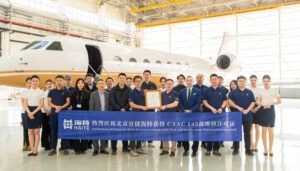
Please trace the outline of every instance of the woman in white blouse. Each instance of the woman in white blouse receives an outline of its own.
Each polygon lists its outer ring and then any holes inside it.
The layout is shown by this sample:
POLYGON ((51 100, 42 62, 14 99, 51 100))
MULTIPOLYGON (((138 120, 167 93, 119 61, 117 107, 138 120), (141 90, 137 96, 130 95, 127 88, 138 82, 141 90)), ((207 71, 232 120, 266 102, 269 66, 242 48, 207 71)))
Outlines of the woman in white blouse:
POLYGON ((279 94, 277 90, 271 88, 271 79, 269 75, 264 75, 262 81, 263 79, 263 83, 264 87, 260 90, 260 106, 259 119, 259 123, 262 127, 262 137, 264 149, 264 156, 266 156, 269 154, 272 158, 273 154, 273 149, 272 151, 273 146, 274 134, 273 129, 275 125, 275 112, 274 105, 280 104, 281 103, 281 99, 279 94), (269 143, 269 148, 267 148, 267 133, 268 131, 269 143))
POLYGON ((28 156, 37 156, 37 152, 39 144, 40 138, 40 129, 42 121, 42 116, 41 109, 43 105, 44 101, 44 93, 40 88, 39 90, 39 85, 40 81, 38 76, 34 75, 32 76, 31 85, 31 89, 27 90, 24 94, 24 106, 23 106, 26 112, 26 116, 25 120, 28 130, 29 139, 29 143, 31 148, 31 153, 28 154, 28 156))

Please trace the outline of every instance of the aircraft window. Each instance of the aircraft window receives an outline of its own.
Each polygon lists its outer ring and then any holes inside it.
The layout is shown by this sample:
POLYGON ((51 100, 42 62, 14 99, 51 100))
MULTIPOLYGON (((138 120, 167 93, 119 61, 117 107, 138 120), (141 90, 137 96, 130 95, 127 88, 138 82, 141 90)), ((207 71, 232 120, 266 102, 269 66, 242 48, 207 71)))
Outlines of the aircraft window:
POLYGON ((172 64, 169 60, 167 63, 168 64, 172 64))
POLYGON ((27 45, 23 48, 20 50, 25 50, 30 48, 40 42, 41 41, 33 41, 35 42, 31 42, 31 43, 27 45))
POLYGON ((148 59, 144 59, 143 63, 150 63, 150 61, 148 59))
POLYGON ((186 66, 190 65, 188 64, 190 63, 185 63, 186 66))
POLYGON ((181 65, 180 62, 175 63, 178 65, 181 65))
POLYGON ((33 49, 40 49, 44 47, 44 46, 48 44, 48 41, 42 41, 38 42, 34 47, 33 45, 33 49))
POLYGON ((137 60, 135 58, 131 58, 130 57, 129 62, 137 63, 137 60))
POLYGON ((56 42, 53 42, 49 47, 48 45, 47 50, 51 50, 62 51, 63 50, 62 46, 60 42, 54 41, 56 42))
POLYGON ((113 61, 118 62, 122 62, 122 61, 121 57, 118 56, 114 56, 113 61))
POLYGON ((162 63, 159 59, 158 61, 157 59, 156 64, 161 64, 162 63))

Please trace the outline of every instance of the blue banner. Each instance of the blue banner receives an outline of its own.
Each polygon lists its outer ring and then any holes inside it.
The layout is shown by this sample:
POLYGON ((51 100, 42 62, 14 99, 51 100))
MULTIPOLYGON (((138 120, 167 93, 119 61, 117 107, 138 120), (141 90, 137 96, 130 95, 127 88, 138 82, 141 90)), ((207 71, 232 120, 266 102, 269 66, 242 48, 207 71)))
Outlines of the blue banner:
POLYGON ((220 114, 204 113, 196 112, 198 113, 160 112, 126 112, 76 111, 63 111, 58 114, 59 118, 58 122, 59 126, 58 136, 62 139, 76 139, 99 140, 132 140, 145 141, 149 140, 160 141, 236 141, 241 141, 242 137, 242 114, 239 112, 228 112, 220 114))

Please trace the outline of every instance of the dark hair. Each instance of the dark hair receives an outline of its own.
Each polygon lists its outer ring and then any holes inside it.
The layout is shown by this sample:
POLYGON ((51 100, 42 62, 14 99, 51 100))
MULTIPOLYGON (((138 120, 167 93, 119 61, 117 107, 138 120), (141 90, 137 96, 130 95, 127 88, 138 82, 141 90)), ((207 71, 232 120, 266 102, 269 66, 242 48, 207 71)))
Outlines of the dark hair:
POLYGON ((118 75, 118 79, 120 76, 125 76, 126 78, 126 74, 124 73, 119 73, 118 75))
POLYGON ((213 73, 215 74, 211 74, 210 77, 210 78, 215 77, 219 78, 217 74, 213 73))
POLYGON ((35 78, 39 80, 40 80, 39 76, 37 75, 32 75, 31 78, 31 80, 35 78))
POLYGON ((218 76, 219 79, 225 79, 221 76, 218 76))
POLYGON ((130 79, 131 80, 133 79, 131 77, 127 77, 126 80, 130 79))
POLYGON ((30 81, 31 81, 32 78, 31 77, 27 77, 25 82, 30 81))
POLYGON ((55 80, 59 78, 63 79, 64 81, 65 79, 63 75, 57 75, 55 78, 55 80))
POLYGON ((182 74, 181 74, 177 76, 177 81, 181 76, 184 80, 185 78, 186 77, 182 74))
POLYGON ((160 77, 160 81, 159 79, 160 83, 162 80, 165 80, 166 82, 167 78, 165 77, 160 77))
POLYGON ((242 76, 238 76, 237 79, 237 80, 242 79, 248 80, 247 79, 245 76, 241 75, 242 76))
POLYGON ((175 82, 171 79, 167 79, 166 82, 171 81, 173 83, 175 82))
POLYGON ((186 79, 190 78, 194 79, 193 78, 192 76, 187 76, 186 79))
POLYGON ((136 75, 135 77, 134 75, 133 81, 135 82, 136 79, 141 79, 142 81, 142 77, 140 75, 136 75))
POLYGON ((267 79, 271 80, 271 77, 268 75, 264 75, 262 78, 262 80, 267 79))
POLYGON ((79 90, 78 85, 79 81, 83 81, 81 82, 85 83, 85 80, 82 78, 78 78, 76 81, 75 85, 75 89, 78 90, 79 90))
POLYGON ((232 80, 229 85, 230 91, 233 91, 232 87, 231 89, 231 84, 234 83, 237 87, 238 85, 237 84, 237 80, 232 80))
POLYGON ((90 77, 91 77, 95 78, 94 74, 90 73, 88 73, 85 78, 90 77))
POLYGON ((107 82, 110 78, 113 82, 114 81, 112 77, 107 77, 105 81, 107 84, 107 82))
POLYGON ((97 84, 99 81, 105 81, 102 79, 97 79, 95 83, 97 84))
POLYGON ((48 81, 47 79, 45 83, 47 84, 48 82, 52 83, 54 82, 50 79, 48 79, 48 81))
POLYGON ((257 79, 257 76, 256 75, 252 75, 251 74, 250 79, 254 78, 257 79))
POLYGON ((144 70, 143 74, 148 73, 151 75, 151 71, 149 70, 144 70))

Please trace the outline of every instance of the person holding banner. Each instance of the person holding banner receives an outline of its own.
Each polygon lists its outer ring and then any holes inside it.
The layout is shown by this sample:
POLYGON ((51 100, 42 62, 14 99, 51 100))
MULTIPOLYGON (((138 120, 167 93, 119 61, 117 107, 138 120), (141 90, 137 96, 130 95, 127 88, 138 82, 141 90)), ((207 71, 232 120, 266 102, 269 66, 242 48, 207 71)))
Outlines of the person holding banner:
MULTIPOLYGON (((167 79, 166 82, 166 91, 162 92, 161 96, 162 98, 162 106, 160 107, 160 111, 163 112, 177 112, 178 109, 179 99, 178 93, 173 90, 174 82, 172 79, 167 79)), ((169 143, 168 141, 164 141, 163 144, 163 149, 160 155, 164 155, 169 154, 170 146, 169 148, 169 143)), ((175 156, 176 148, 176 141, 172 141, 171 144, 171 150, 170 157, 174 157, 175 156)))
POLYGON ((43 107, 44 99, 44 92, 40 89, 39 88, 39 84, 40 80, 38 76, 34 74, 31 78, 31 89, 28 89, 24 94, 24 103, 23 107, 24 107, 26 113, 25 120, 27 128, 28 128, 29 142, 31 149, 31 153, 28 154, 28 156, 37 156, 40 138, 40 130, 43 116, 41 112, 41 108, 43 107))
MULTIPOLYGON (((90 93, 86 90, 84 88, 84 79, 80 78, 76 80, 76 83, 75 88, 73 91, 70 97, 71 102, 71 106, 72 110, 89 110, 89 103, 90 93)), ((83 154, 84 154, 88 147, 88 141, 86 140, 72 140, 73 148, 74 150, 76 155, 83 154)))
MULTIPOLYGON (((211 87, 207 88, 204 92, 203 99, 204 112, 210 112, 214 114, 220 114, 225 111, 227 103, 227 97, 225 91, 224 92, 223 88, 219 87, 219 82, 218 75, 216 74, 211 74, 210 77, 211 87)), ((220 142, 218 141, 214 142, 207 142, 207 146, 205 154, 206 156, 210 156, 213 151, 213 155, 217 156, 221 156, 221 154, 219 151, 220 146, 220 142)))
MULTIPOLYGON (((247 156, 252 156, 254 155, 250 148, 251 146, 251 137, 252 115, 252 109, 254 108, 255 104, 255 99, 254 95, 252 91, 246 88, 247 79, 243 76, 240 76, 237 78, 238 88, 230 92, 228 98, 228 102, 230 106, 231 111, 239 111, 241 112, 243 117, 242 121, 244 134, 245 152, 247 156)), ((233 145, 234 149, 232 154, 234 155, 238 155, 239 153, 239 142, 234 142, 233 145)))
MULTIPOLYGON (((186 79, 186 88, 181 90, 179 96, 179 107, 181 112, 189 113, 194 112, 199 112, 200 106, 202 102, 202 98, 201 91, 198 89, 193 87, 193 85, 194 81, 192 76, 188 76, 186 79)), ((195 157, 197 154, 199 145, 199 141, 194 141, 193 144, 192 148, 193 152, 192 153, 192 157, 195 157)), ((184 141, 183 143, 184 151, 183 156, 187 156, 189 152, 189 148, 190 146, 188 141, 184 141)))
MULTIPOLYGON (((89 110, 96 111, 108 111, 109 109, 109 93, 104 90, 105 85, 104 84, 104 80, 102 79, 98 79, 96 82, 97 88, 98 90, 91 93, 89 103, 89 110)), ((108 140, 100 140, 100 149, 99 146, 99 141, 97 140, 92 140, 94 148, 93 156, 95 156, 99 154, 99 149, 101 154, 110 154, 108 153, 110 152, 106 151, 106 141, 108 140)))
MULTIPOLYGON (((125 112, 130 110, 129 102, 128 100, 129 96, 130 88, 126 86, 126 74, 124 73, 119 73, 118 78, 118 84, 114 87, 111 90, 109 97, 110 105, 110 109, 113 111, 118 111, 125 112)), ((116 155, 117 153, 117 142, 116 140, 112 140, 111 143, 112 151, 112 155, 116 155)), ((130 152, 130 150, 128 148, 128 142, 127 140, 123 140, 122 142, 123 146, 123 152, 130 152)))
POLYGON ((280 104, 281 103, 281 99, 279 94, 277 90, 273 89, 270 84, 271 80, 270 76, 268 75, 264 75, 263 78, 263 83, 264 87, 261 89, 260 94, 260 104, 259 119, 259 123, 261 127, 262 125, 262 137, 264 149, 264 156, 268 156, 268 152, 271 157, 273 157, 273 151, 272 146, 273 148, 274 134, 273 129, 275 125, 275 112, 274 105, 280 104), (269 148, 267 148, 267 131, 269 135, 269 148))
MULTIPOLYGON (((186 88, 185 84, 184 86, 185 80, 185 76, 182 74, 181 74, 177 76, 177 85, 172 89, 179 94, 182 89, 186 88)), ((177 147, 180 148, 182 147, 182 141, 178 141, 177 143, 177 147)), ((179 109, 178 110, 179 112, 179 109)))
MULTIPOLYGON (((59 112, 68 108, 70 104, 70 95, 68 90, 64 88, 64 77, 61 75, 57 75, 55 78, 55 88, 51 90, 50 91, 48 95, 48 103, 51 108, 50 121, 51 133, 50 142, 50 146, 51 150, 48 155, 51 156, 56 154, 57 153, 56 148, 57 148, 58 130, 58 116, 59 112)), ((68 147, 68 140, 61 139, 61 148, 63 152, 64 156, 69 154, 68 147)))
MULTIPOLYGON (((143 111, 147 111, 148 109, 146 106, 145 102, 144 89, 141 88, 142 84, 142 77, 138 75, 133 78, 134 85, 135 85, 134 89, 131 90, 129 94, 129 99, 128 99, 130 107, 132 108, 132 111, 139 111, 139 112, 143 111)), ((129 145, 131 149, 130 154, 135 157, 137 157, 139 153, 140 154, 146 154, 146 152, 142 149, 141 145, 141 141, 136 141, 132 140, 131 142, 130 140, 130 145, 129 145)))

